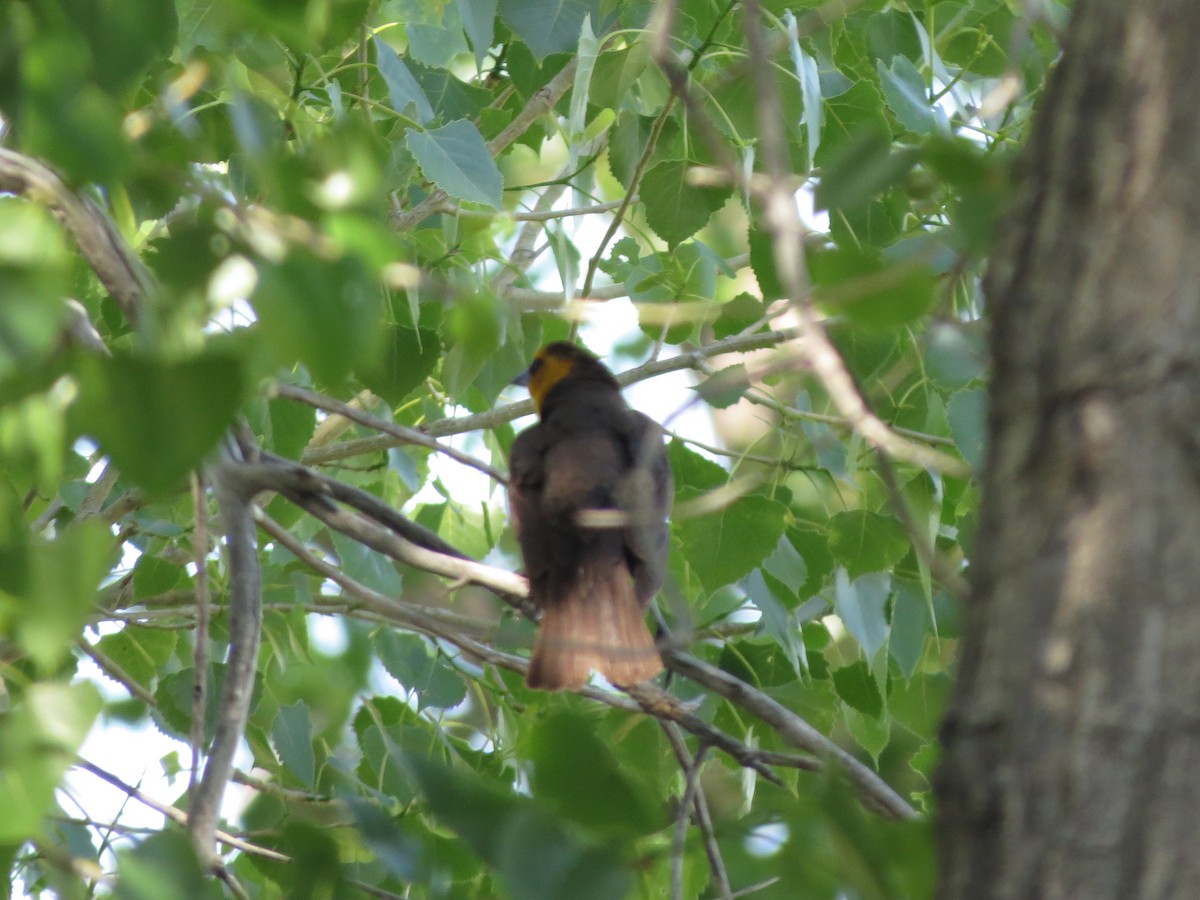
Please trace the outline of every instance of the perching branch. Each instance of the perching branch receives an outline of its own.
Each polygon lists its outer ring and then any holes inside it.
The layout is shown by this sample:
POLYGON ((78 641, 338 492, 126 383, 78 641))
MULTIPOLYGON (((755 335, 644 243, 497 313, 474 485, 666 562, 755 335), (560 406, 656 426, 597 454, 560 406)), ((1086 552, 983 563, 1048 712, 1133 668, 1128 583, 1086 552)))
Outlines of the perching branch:
POLYGON ((219 714, 212 744, 199 789, 191 800, 189 827, 198 858, 215 865, 215 836, 220 804, 232 772, 234 755, 242 739, 249 713, 261 632, 261 578, 256 535, 251 511, 253 498, 259 491, 258 485, 244 476, 242 464, 232 457, 237 448, 229 446, 212 467, 211 478, 225 533, 227 563, 229 574, 229 648, 219 714))

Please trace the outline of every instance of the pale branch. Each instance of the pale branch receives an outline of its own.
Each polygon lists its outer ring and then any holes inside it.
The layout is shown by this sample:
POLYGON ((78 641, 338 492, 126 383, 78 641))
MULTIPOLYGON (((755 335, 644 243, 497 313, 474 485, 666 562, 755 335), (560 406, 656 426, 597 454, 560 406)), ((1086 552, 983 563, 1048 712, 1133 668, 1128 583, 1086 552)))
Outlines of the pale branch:
MULTIPOLYGON (((160 814, 175 824, 186 827, 190 824, 188 813, 176 807, 160 802, 139 789, 125 782, 115 775, 86 760, 80 759, 76 765, 120 790, 133 799, 160 814)), ((269 848, 254 844, 239 837, 216 828, 213 835, 217 841, 233 849, 281 862, 291 862, 290 857, 269 848)))
MULTIPOLYGON (((769 348, 796 338, 800 332, 794 327, 765 332, 734 335, 681 353, 671 358, 655 360, 616 375, 618 382, 624 387, 664 373, 695 368, 700 360, 720 355, 769 348)), ((433 421, 419 430, 433 437, 443 437, 464 432, 494 428, 535 412, 532 400, 523 400, 481 413, 433 421)), ((359 455, 384 451, 397 445, 397 441, 386 434, 343 442, 305 452, 301 462, 311 465, 325 464, 359 455)))
POLYGON ((268 489, 275 490, 293 502, 307 509, 309 504, 322 503, 329 505, 331 499, 351 506, 406 540, 445 555, 466 558, 464 554, 430 530, 410 520, 374 494, 264 451, 259 451, 257 465, 276 469, 267 478, 268 489))
POLYGON ((72 191, 52 169, 39 161, 0 146, 0 191, 21 195, 48 208, 74 239, 80 251, 129 322, 137 328, 143 317, 143 304, 154 292, 152 276, 95 200, 72 191))
MULTIPOLYGON (((316 572, 339 586, 347 596, 354 598, 357 605, 363 607, 382 620, 433 635, 448 633, 460 634, 478 627, 476 623, 464 622, 461 617, 442 609, 421 606, 386 596, 367 588, 348 576, 337 566, 315 555, 307 546, 256 506, 254 513, 255 522, 273 539, 316 572)), ((345 608, 334 607, 333 612, 348 612, 345 608)), ((313 611, 326 611, 317 606, 312 606, 313 611)))
POLYGON ((312 488, 316 474, 294 464, 287 466, 268 461, 240 464, 239 477, 259 491, 272 491, 284 495, 329 527, 397 561, 450 579, 480 584, 505 595, 524 596, 526 588, 524 579, 514 573, 481 564, 463 556, 438 552, 416 543, 364 516, 340 507, 312 488))
MULTIPOLYGON (((573 84, 578 63, 577 57, 573 57, 549 82, 536 92, 526 105, 500 134, 487 143, 489 152, 495 157, 529 129, 539 117, 549 112, 573 84)), ((449 195, 440 188, 434 188, 428 196, 410 209, 393 211, 390 216, 391 225, 398 231, 410 230, 415 227, 449 200, 449 195)))
POLYGON ((883 814, 894 819, 909 820, 918 818, 916 811, 874 772, 799 716, 769 696, 736 677, 691 655, 667 646, 659 649, 668 668, 721 695, 731 702, 753 714, 772 727, 784 741, 817 757, 836 761, 865 799, 883 814))
MULTIPOLYGON (((698 827, 720 899, 727 900, 731 897, 731 887, 722 855, 716 839, 715 831, 702 782, 695 776, 694 802, 695 820, 698 827)), ((661 726, 683 771, 687 774, 689 785, 693 779, 693 773, 698 776, 703 751, 707 749, 706 745, 701 745, 694 757, 689 756, 689 752, 678 726, 673 723, 660 722, 661 726)), ((687 812, 687 803, 681 803, 680 811, 681 819, 687 812)))
MULTIPOLYGON (((470 657, 524 675, 528 668, 528 659, 501 651, 492 646, 460 633, 419 607, 386 596, 363 585, 337 568, 312 554, 303 544, 262 512, 257 510, 254 517, 261 527, 307 565, 336 584, 346 593, 360 600, 364 606, 390 622, 451 644, 470 657)), ((577 691, 580 695, 626 711, 644 711, 660 720, 674 722, 774 783, 781 780, 768 766, 765 755, 715 728, 690 712, 679 698, 652 685, 644 684, 625 689, 636 703, 619 694, 586 685, 577 691)), ((772 764, 807 769, 819 768, 819 762, 806 757, 775 754, 769 756, 772 764)))
POLYGON ((462 464, 480 471, 501 484, 506 484, 506 477, 491 466, 416 429, 390 422, 356 407, 307 389, 291 384, 277 383, 273 391, 279 396, 288 398, 340 416, 393 437, 402 442, 414 444, 440 453, 462 464))
MULTIPOLYGON (((798 344, 806 366, 813 371, 847 424, 873 446, 900 461, 963 478, 972 477, 971 467, 961 460, 904 439, 870 409, 812 307, 809 293, 802 245, 808 237, 795 208, 794 194, 785 154, 778 145, 778 98, 770 75, 769 54, 760 59, 753 51, 748 64, 756 80, 756 94, 761 110, 771 110, 776 119, 758 123, 764 130, 764 156, 769 164, 766 178, 748 178, 720 135, 712 127, 702 106, 696 102, 688 84, 687 72, 665 48, 655 58, 675 91, 689 109, 689 121, 718 161, 717 166, 748 195, 756 197, 764 211, 764 225, 773 242, 775 264, 798 320, 801 339, 798 344)), ((747 37, 760 53, 770 53, 758 30, 758 4, 747 3, 747 37)), ((846 4, 830 4, 830 15, 843 8, 846 4)), ((820 18, 805 20, 820 24, 826 21, 824 12, 820 18)))
MULTIPOLYGON (((517 212, 467 209, 447 202, 434 211, 458 217, 495 219, 502 216, 516 221, 540 223, 560 219, 605 213, 620 207, 626 202, 622 199, 588 206, 556 210, 552 209, 517 212)), ((630 202, 636 202, 638 198, 634 196, 630 202)))
POLYGON ((679 761, 685 774, 685 789, 679 807, 675 831, 672 842, 670 874, 671 894, 672 900, 683 900, 683 859, 686 847, 686 838, 687 828, 691 818, 691 811, 700 788, 699 771, 709 747, 702 743, 690 760, 686 755, 679 761))
MULTIPOLYGON (((508 298, 517 280, 525 274, 547 245, 536 248, 538 235, 545 233, 545 229, 541 223, 531 219, 523 224, 509 253, 506 263, 492 280, 492 288, 498 296, 508 298)), ((533 210, 536 214, 549 212, 568 186, 565 179, 570 175, 569 169, 563 168, 557 177, 563 180, 549 186, 538 198, 533 210)))
POLYGON ((225 535, 229 592, 229 648, 216 728, 199 788, 191 798, 189 828, 198 857, 210 864, 216 864, 214 839, 221 801, 232 772, 234 755, 243 737, 248 717, 261 634, 261 576, 256 535, 251 510, 259 486, 245 477, 244 464, 232 456, 240 450, 229 439, 212 467, 210 478, 217 500, 225 535))

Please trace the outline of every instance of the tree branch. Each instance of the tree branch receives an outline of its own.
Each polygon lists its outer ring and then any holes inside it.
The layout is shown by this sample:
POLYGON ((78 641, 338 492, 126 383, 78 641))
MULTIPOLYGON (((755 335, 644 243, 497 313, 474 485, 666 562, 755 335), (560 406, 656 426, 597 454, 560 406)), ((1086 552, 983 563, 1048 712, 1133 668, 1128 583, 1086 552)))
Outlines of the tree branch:
POLYGON ((155 292, 151 275, 95 201, 72 191, 52 169, 40 162, 0 146, 0 191, 22 195, 47 207, 73 237, 81 253, 120 308, 126 319, 136 327, 141 323, 144 300, 155 292))
POLYGON ((210 864, 216 864, 215 836, 220 804, 233 769, 233 759, 244 732, 249 713, 261 632, 261 579, 256 536, 251 512, 253 496, 260 490, 253 481, 245 478, 243 465, 232 458, 233 448, 227 447, 212 468, 211 479, 220 510, 225 533, 229 586, 229 646, 219 714, 212 744, 199 789, 191 800, 189 828, 198 857, 210 864))

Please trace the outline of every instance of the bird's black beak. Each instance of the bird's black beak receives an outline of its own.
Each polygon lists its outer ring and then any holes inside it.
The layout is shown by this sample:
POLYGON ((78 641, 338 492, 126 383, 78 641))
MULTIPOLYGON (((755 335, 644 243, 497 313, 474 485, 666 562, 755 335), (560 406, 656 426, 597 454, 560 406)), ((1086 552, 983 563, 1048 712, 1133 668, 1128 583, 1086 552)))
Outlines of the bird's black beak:
POLYGON ((528 387, 530 380, 530 371, 526 369, 514 378, 511 383, 518 386, 528 387))

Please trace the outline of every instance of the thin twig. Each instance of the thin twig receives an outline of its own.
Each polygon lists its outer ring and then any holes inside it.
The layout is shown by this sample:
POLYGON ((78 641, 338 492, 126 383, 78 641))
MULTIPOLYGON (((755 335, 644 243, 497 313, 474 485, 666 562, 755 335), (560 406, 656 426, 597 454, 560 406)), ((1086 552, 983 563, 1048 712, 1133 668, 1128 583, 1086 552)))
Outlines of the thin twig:
POLYGON ((482 472, 501 484, 507 483, 505 476, 492 467, 418 430, 390 422, 356 407, 296 385, 278 383, 274 390, 279 396, 298 401, 340 416, 393 437, 401 442, 415 444, 441 453, 458 462, 482 472))
POLYGON ((205 480, 202 472, 193 474, 192 488, 195 523, 193 535, 193 550, 196 573, 194 581, 196 615, 194 641, 194 675, 190 737, 191 755, 188 790, 189 796, 193 796, 198 784, 200 759, 203 742, 205 717, 207 706, 207 652, 210 602, 207 570, 208 542, 208 505, 205 480))
POLYGON ((909 820, 918 818, 916 811, 874 772, 803 719, 766 694, 734 676, 695 657, 669 647, 661 647, 660 651, 668 668, 712 690, 766 722, 787 743, 823 758, 828 758, 837 762, 860 793, 876 809, 890 818, 909 820))

